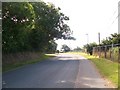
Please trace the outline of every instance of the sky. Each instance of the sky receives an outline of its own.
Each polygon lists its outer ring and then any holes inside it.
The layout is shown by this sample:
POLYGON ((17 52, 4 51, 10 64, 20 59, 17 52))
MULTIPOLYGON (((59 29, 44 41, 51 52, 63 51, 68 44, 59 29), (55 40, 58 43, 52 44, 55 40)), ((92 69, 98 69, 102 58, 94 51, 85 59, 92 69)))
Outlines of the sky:
POLYGON ((60 7, 61 8, 61 12, 63 13, 71 19, 66 23, 71 27, 69 28, 73 31, 73 35, 76 39, 75 41, 71 40, 58 40, 56 41, 58 45, 58 49, 62 48, 61 47, 61 45, 66 44, 72 49, 78 46, 79 47, 83 47, 85 44, 94 42, 98 43, 98 32, 100 32, 101 41, 107 37, 111 35, 110 34, 114 33, 118 33, 118 22, 117 18, 118 14, 118 4, 119 0, 44 0, 42 1, 49 2, 53 3, 56 7, 60 7), (89 35, 86 35, 87 34, 89 35))

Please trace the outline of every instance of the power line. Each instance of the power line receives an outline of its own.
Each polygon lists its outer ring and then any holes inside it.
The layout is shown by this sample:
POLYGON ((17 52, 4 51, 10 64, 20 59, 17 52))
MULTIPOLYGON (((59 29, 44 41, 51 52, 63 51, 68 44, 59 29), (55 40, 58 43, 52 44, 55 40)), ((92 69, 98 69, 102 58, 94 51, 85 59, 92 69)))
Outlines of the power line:
POLYGON ((114 12, 112 16, 113 16, 118 12, 118 14, 114 19, 111 24, 110 27, 114 24, 117 19, 119 18, 120 14, 118 11, 119 9, 120 8, 120 4, 118 4, 118 8, 114 10, 114 12))

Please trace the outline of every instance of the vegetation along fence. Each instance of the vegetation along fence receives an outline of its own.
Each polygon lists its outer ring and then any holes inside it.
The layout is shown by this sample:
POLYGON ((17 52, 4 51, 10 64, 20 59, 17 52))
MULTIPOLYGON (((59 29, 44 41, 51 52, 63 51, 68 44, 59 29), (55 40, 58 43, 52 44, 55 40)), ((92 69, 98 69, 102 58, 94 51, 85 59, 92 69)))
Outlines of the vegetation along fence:
POLYGON ((120 44, 113 44, 111 45, 107 45, 101 46, 93 47, 93 55, 98 56, 102 58, 105 58, 113 61, 120 62, 120 44))

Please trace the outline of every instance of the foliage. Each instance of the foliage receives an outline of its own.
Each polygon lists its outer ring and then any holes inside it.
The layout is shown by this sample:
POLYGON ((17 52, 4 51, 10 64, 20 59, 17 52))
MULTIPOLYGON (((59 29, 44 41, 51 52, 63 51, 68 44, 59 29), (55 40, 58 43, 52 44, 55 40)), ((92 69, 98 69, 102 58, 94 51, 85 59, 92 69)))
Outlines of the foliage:
POLYGON ((52 48, 54 52, 57 44, 53 41, 56 39, 62 39, 60 38, 67 39, 76 39, 72 37, 71 36, 72 32, 69 27, 69 26, 64 22, 69 20, 69 17, 65 16, 64 14, 60 12, 60 8, 56 8, 53 4, 49 3, 39 2, 4 2, 2 5, 2 10, 3 8, 2 15, 2 19, 3 25, 2 23, 3 29, 3 38, 2 36, 3 53, 10 53, 26 51, 42 51, 40 52, 47 51, 52 51, 52 48), (54 46, 54 50, 53 48, 54 46))
POLYGON ((110 48, 109 52, 110 50, 112 54, 112 56, 113 61, 119 62, 119 51, 120 47, 112 47, 114 48, 110 48))
POLYGON ((105 39, 101 41, 103 42, 101 44, 103 45, 116 44, 120 43, 120 34, 114 33, 115 34, 111 34, 111 36, 107 38, 106 37, 106 41, 105 39))
POLYGON ((32 5, 26 2, 22 3, 24 2, 18 3, 14 3, 6 2, 8 3, 3 2, 2 7, 3 11, 2 12, 2 25, 3 29, 2 34, 2 42, 3 52, 15 52, 24 50, 28 48, 28 43, 27 39, 29 31, 32 29, 34 22, 31 20, 33 20, 35 16, 32 5))
POLYGON ((75 49, 74 47, 74 51, 79 51, 83 50, 79 47, 76 47, 75 49))
POLYGON ((98 45, 94 42, 89 44, 84 45, 84 49, 88 50, 87 51, 87 54, 88 52, 91 56, 92 55, 93 47, 97 46, 98 45))
POLYGON ((52 53, 56 52, 57 44, 56 42, 52 40, 53 41, 49 41, 48 48, 46 48, 46 52, 48 53, 52 53))
POLYGON ((61 49, 65 52, 66 52, 70 51, 70 49, 65 43, 64 46, 63 44, 61 49))

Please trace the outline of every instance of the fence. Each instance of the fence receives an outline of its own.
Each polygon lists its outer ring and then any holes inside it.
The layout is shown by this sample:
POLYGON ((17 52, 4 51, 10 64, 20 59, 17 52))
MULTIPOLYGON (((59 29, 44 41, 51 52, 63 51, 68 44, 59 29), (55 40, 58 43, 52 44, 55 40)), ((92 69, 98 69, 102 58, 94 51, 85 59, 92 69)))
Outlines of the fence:
POLYGON ((113 44, 111 45, 107 45, 101 46, 93 47, 93 55, 98 56, 102 58, 104 58, 114 61, 120 62, 120 44, 113 44))

